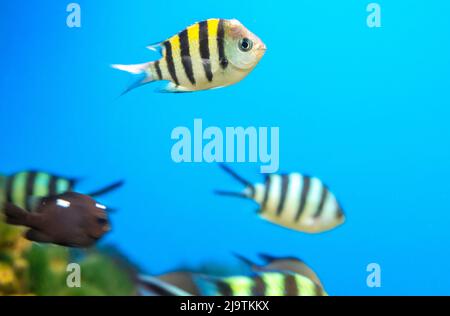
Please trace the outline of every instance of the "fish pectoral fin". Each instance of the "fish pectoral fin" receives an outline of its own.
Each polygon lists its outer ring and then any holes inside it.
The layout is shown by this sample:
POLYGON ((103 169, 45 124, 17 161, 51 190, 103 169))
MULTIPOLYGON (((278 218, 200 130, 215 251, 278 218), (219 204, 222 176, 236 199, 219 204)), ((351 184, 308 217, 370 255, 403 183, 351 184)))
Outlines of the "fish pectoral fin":
POLYGON ((52 243, 53 241, 51 237, 35 229, 31 229, 27 231, 25 236, 28 240, 37 242, 48 243, 52 243))
POLYGON ((185 87, 178 85, 172 82, 169 82, 163 89, 158 92, 173 93, 191 92, 193 91, 185 87))

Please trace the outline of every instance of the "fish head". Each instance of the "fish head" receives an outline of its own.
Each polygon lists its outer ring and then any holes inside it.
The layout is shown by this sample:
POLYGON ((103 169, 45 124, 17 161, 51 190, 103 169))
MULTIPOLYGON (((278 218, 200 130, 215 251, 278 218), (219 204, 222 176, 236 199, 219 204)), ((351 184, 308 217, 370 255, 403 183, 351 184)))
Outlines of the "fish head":
POLYGON ((96 240, 100 239, 103 235, 111 230, 109 219, 108 221, 107 207, 95 201, 94 200, 90 207, 89 216, 87 217, 88 221, 87 221, 85 229, 87 234, 92 238, 96 240))
POLYGON ((50 214, 57 217, 61 214, 66 214, 65 218, 54 218, 53 220, 63 223, 69 219, 72 221, 72 225, 76 225, 85 232, 85 235, 95 240, 100 238, 104 234, 110 230, 106 206, 103 205, 97 202, 89 196, 75 192, 65 192, 65 193, 54 196, 44 198, 41 203, 37 211, 37 212, 50 214))
POLYGON ((244 71, 253 69, 261 59, 266 51, 266 47, 260 38, 251 32, 236 19, 235 19, 225 21, 225 36, 224 40, 225 44, 225 54, 232 65, 239 69, 244 71))

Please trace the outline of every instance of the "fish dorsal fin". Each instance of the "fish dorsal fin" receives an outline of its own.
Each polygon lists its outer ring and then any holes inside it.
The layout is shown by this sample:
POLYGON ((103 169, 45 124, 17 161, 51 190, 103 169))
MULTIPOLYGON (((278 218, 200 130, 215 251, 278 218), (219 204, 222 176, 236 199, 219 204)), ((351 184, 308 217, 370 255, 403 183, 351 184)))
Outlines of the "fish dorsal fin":
POLYGON ((186 292, 191 293, 191 295, 199 295, 198 289, 195 284, 192 277, 192 273, 187 272, 183 272, 179 271, 181 272, 173 272, 158 276, 158 279, 162 281, 170 284, 186 292))

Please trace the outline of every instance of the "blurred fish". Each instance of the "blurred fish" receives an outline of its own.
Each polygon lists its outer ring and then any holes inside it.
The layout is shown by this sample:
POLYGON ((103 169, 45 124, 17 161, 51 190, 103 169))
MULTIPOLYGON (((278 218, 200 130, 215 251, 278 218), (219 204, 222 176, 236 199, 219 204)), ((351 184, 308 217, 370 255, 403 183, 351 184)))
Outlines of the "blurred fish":
POLYGON ((264 55, 266 48, 265 44, 255 35, 246 28, 236 19, 209 19, 204 21, 195 23, 167 40, 147 47, 163 54, 160 60, 134 65, 111 65, 114 68, 138 75, 142 77, 139 81, 127 89, 124 93, 144 84, 155 81, 162 80, 170 81, 165 90, 169 92, 182 92, 203 90, 228 86, 241 80, 250 73, 264 55))
MULTIPOLYGON (((58 176, 49 173, 37 171, 23 171, 7 176, 0 176, 0 207, 5 202, 9 202, 14 204, 31 212, 35 207, 32 202, 39 202, 35 197, 45 197, 52 196, 66 192, 73 191, 74 187, 77 183, 77 180, 58 176)), ((123 185, 123 181, 119 181, 97 191, 93 192, 87 195, 95 197, 109 192, 123 185)))
POLYGON ((292 229, 309 233, 320 233, 334 228, 343 223, 345 219, 342 209, 334 195, 318 178, 302 175, 298 173, 284 174, 280 175, 276 174, 267 175, 264 183, 253 184, 241 177, 227 166, 221 163, 221 168, 247 187, 241 192, 216 191, 217 194, 252 199, 260 205, 258 213, 261 217, 273 223, 292 229))
POLYGON ((158 293, 155 295, 168 295, 181 296, 190 295, 213 296, 322 296, 327 295, 318 285, 306 277, 300 274, 288 271, 262 271, 249 276, 243 275, 224 277, 217 277, 200 274, 192 274, 188 272, 176 272, 158 277, 141 277, 141 281, 151 293, 158 293))
POLYGON ((42 198, 35 212, 31 213, 9 202, 5 203, 5 210, 6 220, 8 224, 25 226, 31 229, 26 232, 25 237, 29 240, 37 242, 50 243, 71 247, 90 247, 111 229, 109 223, 106 211, 106 207, 98 203, 89 196, 73 192, 65 192, 63 194, 42 198))
POLYGON ((200 295, 196 286, 192 278, 191 273, 187 272, 175 272, 157 277, 153 276, 144 275, 140 275, 138 279, 138 291, 141 296, 187 296, 200 295))
POLYGON ((323 289, 323 285, 315 272, 307 265, 300 259, 293 257, 276 257, 265 254, 259 254, 259 257, 264 260, 264 265, 259 265, 255 263, 247 258, 243 256, 238 254, 234 254, 237 258, 249 266, 252 270, 256 272, 265 271, 288 271, 302 275, 306 277, 315 283, 323 289))

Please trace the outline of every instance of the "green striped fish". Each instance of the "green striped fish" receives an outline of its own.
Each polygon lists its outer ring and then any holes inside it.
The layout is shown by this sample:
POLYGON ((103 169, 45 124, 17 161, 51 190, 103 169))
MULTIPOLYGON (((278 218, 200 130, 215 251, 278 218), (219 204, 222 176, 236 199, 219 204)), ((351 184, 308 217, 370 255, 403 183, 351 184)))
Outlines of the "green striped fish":
POLYGON ((31 210, 34 208, 33 203, 33 197, 45 197, 60 194, 68 191, 72 191, 76 182, 75 180, 53 175, 45 172, 29 171, 22 171, 3 178, 0 182, 0 202, 9 202, 27 210, 31 210))
POLYGON ((243 192, 216 191, 217 194, 235 196, 248 199, 252 199, 260 205, 258 212, 259 216, 275 224, 294 230, 310 233, 319 233, 330 230, 340 225, 346 220, 342 209, 335 196, 321 180, 315 177, 306 176, 299 173, 281 174, 273 174, 267 175, 264 183, 253 184, 241 177, 228 167, 222 164, 221 167, 237 180, 246 186, 243 192))
POLYGON ((303 275, 289 271, 263 271, 250 276, 244 275, 240 275, 225 277, 215 277, 203 274, 194 274, 187 272, 174 272, 158 277, 140 276, 140 288, 146 290, 141 293, 153 293, 153 295, 167 295, 182 296, 189 295, 212 296, 326 296, 327 294, 319 285, 303 275))
POLYGON ((111 65, 114 68, 144 77, 125 91, 125 92, 147 83, 160 80, 170 81, 165 90, 171 92, 182 92, 203 90, 228 86, 241 80, 250 73, 264 55, 266 48, 265 44, 255 35, 246 28, 236 19, 209 19, 194 24, 163 42, 149 46, 149 49, 161 51, 162 56, 160 60, 134 65, 111 65))
MULTIPOLYGON (((8 202, 26 210, 31 211, 35 208, 35 204, 40 202, 38 198, 58 195, 69 191, 73 191, 77 182, 76 179, 67 178, 44 172, 38 171, 23 171, 7 176, 0 176, 0 206, 2 206, 4 202, 8 202)), ((91 196, 98 196, 106 193, 120 187, 123 183, 123 181, 118 181, 104 188, 88 194, 91 196)))

